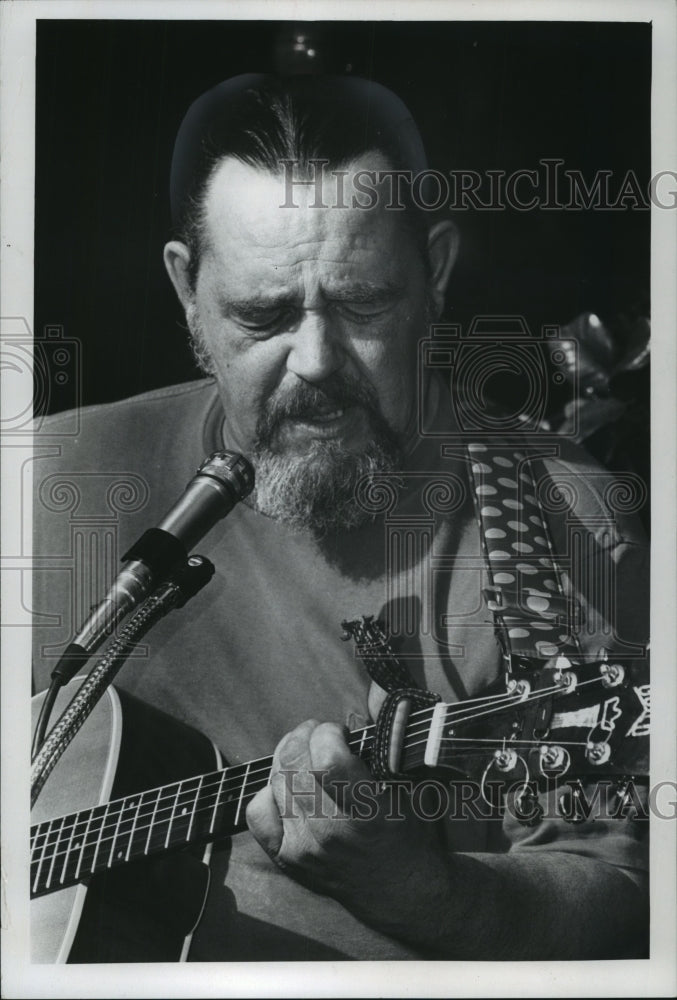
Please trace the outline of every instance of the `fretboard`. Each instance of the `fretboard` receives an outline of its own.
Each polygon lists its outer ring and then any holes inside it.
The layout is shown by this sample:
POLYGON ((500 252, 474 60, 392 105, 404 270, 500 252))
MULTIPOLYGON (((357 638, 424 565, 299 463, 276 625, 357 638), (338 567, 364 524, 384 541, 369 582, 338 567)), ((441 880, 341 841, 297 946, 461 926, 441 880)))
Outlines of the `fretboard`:
MULTIPOLYGON (((190 844, 204 842, 238 832, 246 827, 245 814, 247 804, 269 781, 273 757, 266 757, 111 801, 102 805, 39 823, 31 829, 31 896, 43 895, 85 880, 99 871, 190 844)), ((374 726, 350 734, 348 741, 351 751, 367 761, 370 757, 374 726)), ((422 756, 424 741, 411 751, 412 763, 422 756)))
POLYGON ((74 884, 102 870, 188 844, 208 840, 243 828, 247 802, 269 781, 272 758, 265 758, 254 762, 230 767, 111 801, 93 808, 42 822, 31 829, 31 895, 36 896, 74 884))

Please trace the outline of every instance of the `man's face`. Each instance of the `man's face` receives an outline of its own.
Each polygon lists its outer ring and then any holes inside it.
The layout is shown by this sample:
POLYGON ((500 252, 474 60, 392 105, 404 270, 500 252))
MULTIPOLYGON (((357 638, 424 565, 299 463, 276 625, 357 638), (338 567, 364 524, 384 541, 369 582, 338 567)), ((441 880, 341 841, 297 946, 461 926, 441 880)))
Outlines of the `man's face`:
MULTIPOLYGON (((226 158, 214 174, 206 194, 204 245, 195 290, 184 302, 191 331, 216 378, 226 414, 228 445, 253 456, 295 461, 297 472, 306 464, 326 464, 327 456, 362 456, 378 437, 393 461, 394 449, 416 410, 416 343, 425 332, 428 291, 424 261, 398 211, 386 209, 383 197, 373 209, 336 208, 336 177, 328 170, 323 184, 323 207, 311 208, 316 198, 315 185, 293 187, 296 208, 285 206, 284 178, 226 158)), ((388 163, 375 153, 350 166, 344 191, 353 192, 350 175, 361 169, 388 169, 388 163)))

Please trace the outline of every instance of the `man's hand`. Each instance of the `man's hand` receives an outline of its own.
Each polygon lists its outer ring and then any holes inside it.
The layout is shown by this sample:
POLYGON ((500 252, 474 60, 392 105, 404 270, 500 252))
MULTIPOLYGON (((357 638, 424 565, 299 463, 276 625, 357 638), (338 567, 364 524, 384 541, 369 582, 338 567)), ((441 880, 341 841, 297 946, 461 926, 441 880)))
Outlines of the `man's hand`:
POLYGON ((405 788, 389 788, 383 795, 363 762, 350 752, 339 725, 306 721, 282 739, 274 754, 271 783, 257 794, 246 811, 250 831, 268 854, 285 872, 315 891, 336 897, 354 914, 381 931, 400 937, 411 937, 411 924, 422 919, 421 907, 448 906, 447 866, 433 824, 416 818, 411 810, 405 788))
POLYGON ((329 894, 370 927, 419 949, 423 957, 479 959, 590 958, 630 957, 642 954, 642 932, 647 894, 623 872, 599 860, 559 850, 542 850, 498 854, 453 852, 438 839, 439 824, 416 818, 405 794, 396 796, 390 783, 382 795, 360 759, 351 754, 339 726, 308 721, 287 735, 275 750, 271 783, 250 802, 246 816, 252 833, 271 858, 290 875, 315 892, 329 894))

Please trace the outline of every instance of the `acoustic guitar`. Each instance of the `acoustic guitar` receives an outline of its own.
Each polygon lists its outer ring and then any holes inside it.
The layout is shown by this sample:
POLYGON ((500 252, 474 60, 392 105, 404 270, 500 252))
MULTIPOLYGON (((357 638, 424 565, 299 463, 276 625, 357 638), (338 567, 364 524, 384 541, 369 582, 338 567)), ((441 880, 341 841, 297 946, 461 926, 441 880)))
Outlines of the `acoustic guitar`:
MULTIPOLYGON (((187 957, 192 933, 200 917, 208 888, 210 843, 245 829, 245 806, 270 779, 272 756, 225 768, 218 751, 205 736, 118 689, 109 689, 57 764, 33 810, 30 855, 32 961, 41 962, 176 961, 187 957)), ((648 669, 644 664, 579 663, 561 660, 538 666, 514 658, 509 671, 481 697, 412 712, 406 724, 399 767, 404 774, 445 773, 445 780, 473 780, 483 789, 499 780, 514 787, 523 781, 525 822, 537 822, 535 790, 542 787, 566 789, 575 804, 581 781, 613 781, 621 803, 628 784, 648 777, 650 707, 648 669)), ((364 619, 347 624, 363 659, 393 656, 378 623, 364 619)), ((369 726, 349 734, 350 750, 369 763, 375 727, 369 726)), ((57 710, 71 698, 75 681, 64 689, 57 710)), ((32 699, 35 719, 42 696, 32 699)))

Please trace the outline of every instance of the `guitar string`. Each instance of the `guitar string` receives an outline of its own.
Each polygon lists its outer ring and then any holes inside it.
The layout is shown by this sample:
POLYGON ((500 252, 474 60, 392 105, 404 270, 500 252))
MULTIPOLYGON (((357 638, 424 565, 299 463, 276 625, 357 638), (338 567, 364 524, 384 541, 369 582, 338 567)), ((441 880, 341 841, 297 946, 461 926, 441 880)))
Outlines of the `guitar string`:
MULTIPOLYGON (((112 856, 113 848, 120 837, 131 831, 118 831, 111 836, 103 836, 105 825, 95 843, 83 843, 80 848, 71 846, 55 851, 49 852, 44 851, 40 859, 41 866, 47 861, 51 862, 49 869, 50 874, 45 881, 45 885, 49 886, 51 879, 51 874, 55 866, 55 862, 63 857, 64 863, 57 887, 72 884, 74 880, 73 876, 68 877, 66 857, 73 852, 73 865, 77 857, 79 864, 75 868, 86 867, 90 856, 94 862, 100 851, 104 857, 110 844, 109 857, 105 867, 112 867, 124 860, 129 860, 127 853, 122 847, 117 853, 115 857, 112 856)), ((155 853, 157 849, 165 847, 168 834, 177 819, 191 819, 191 824, 197 815, 214 812, 219 806, 228 804, 228 800, 220 802, 217 794, 213 803, 208 803, 198 806, 194 809, 180 814, 173 820, 155 819, 149 824, 138 823, 138 817, 133 828, 134 835, 148 833, 143 856, 155 853), (167 832, 161 827, 165 824, 169 827, 167 832)), ((260 789, 267 785, 269 774, 258 778, 247 788, 243 788, 242 793, 237 799, 240 804, 250 801, 260 789)), ((458 742, 472 742, 478 744, 493 743, 499 746, 504 746, 504 739, 482 739, 461 738, 458 742)), ((539 741, 531 740, 523 741, 510 741, 510 747, 519 746, 533 746, 538 745, 539 741)), ((585 746, 585 742, 573 741, 559 741, 557 746, 585 746)), ((122 816, 112 816, 113 824, 119 827, 122 816)), ((57 843, 61 838, 63 823, 57 838, 57 843)), ((211 838, 213 832, 209 831, 206 837, 211 838)), ((134 859, 139 856, 137 851, 133 855, 134 859)), ((179 842, 171 846, 175 847, 181 846, 179 842)), ((230 804, 234 805, 234 800, 230 799, 230 804)), ((129 817, 122 822, 131 821, 129 817)), ((40 882, 36 876, 35 883, 40 882)), ((175 807, 167 806, 168 810, 175 807)), ((214 838, 219 835, 215 833, 214 838)), ((305 794, 301 792, 296 794, 305 794)))
MULTIPOLYGON (((110 856, 116 842, 133 831, 119 829, 121 822, 131 822, 131 815, 123 820, 121 815, 111 815, 111 826, 116 826, 116 832, 110 836, 104 836, 105 824, 96 842, 84 843, 79 847, 71 846, 48 853, 44 851, 40 859, 40 864, 44 864, 45 860, 51 860, 50 873, 53 869, 56 859, 64 858, 73 852, 73 864, 78 857, 81 867, 84 860, 86 868, 87 855, 97 857, 100 851, 104 857, 109 844, 111 846, 107 868, 112 865, 127 853, 124 849, 118 850, 116 859, 110 856)), ((207 801, 191 810, 185 810, 171 819, 153 819, 151 823, 144 824, 143 820, 155 814, 147 813, 134 821, 133 834, 145 834, 155 830, 155 840, 152 835, 148 836, 143 854, 153 853, 154 848, 163 846, 172 827, 178 820, 183 819, 192 822, 198 814, 212 813, 221 806, 236 804, 234 799, 219 802, 218 793, 212 802, 207 801), (168 830, 160 829, 164 825, 168 825, 168 830)), ((263 775, 250 783, 250 787, 243 787, 242 792, 237 801, 243 803, 252 799, 257 792, 267 785, 269 774, 263 775)), ((470 742, 483 745, 477 749, 485 749, 484 744, 492 743, 503 748, 505 742, 502 738, 488 739, 461 738, 458 742, 470 742)), ((533 740, 510 741, 509 747, 537 746, 540 742, 533 740)), ((585 746, 583 741, 559 741, 557 746, 585 746)), ((56 843, 61 839, 64 824, 59 828, 56 843)), ((66 881, 66 872, 62 870, 60 884, 66 881)), ((170 811, 175 811, 175 803, 164 808, 170 811)), ((72 841, 74 827, 69 836, 72 841)), ((47 886, 51 880, 49 876, 46 881, 47 886)), ((136 851, 134 857, 139 856, 136 851)))
MULTIPOLYGON (((170 785, 109 802, 106 807, 98 806, 102 811, 101 837, 96 842, 105 842, 107 838, 103 837, 107 821, 113 827, 118 827, 126 808, 133 809, 137 801, 140 803, 144 794, 149 796, 155 794, 155 806, 151 801, 146 804, 150 812, 136 812, 135 829, 142 830, 147 829, 141 825, 149 814, 158 823, 166 821, 161 812, 175 810, 180 796, 197 794, 198 789, 189 788, 189 782, 200 782, 198 775, 170 785), (158 808, 160 800, 164 797, 168 800, 168 805, 158 808), (187 787, 181 788, 184 783, 187 787)), ((272 766, 272 757, 260 759, 263 766, 256 769, 249 768, 245 773, 246 782, 240 782, 241 775, 232 774, 224 778, 223 772, 213 772, 214 776, 212 781, 203 781, 199 792, 210 795, 212 788, 216 787, 216 796, 226 802, 235 800, 227 793, 240 790, 242 795, 247 782, 261 774, 268 779, 272 766)), ((32 842, 45 835, 45 842, 40 845, 43 849, 41 856, 44 860, 45 849, 51 833, 56 834, 55 845, 61 840, 65 827, 72 845, 63 849, 67 852, 80 849, 73 846, 72 842, 79 825, 91 823, 86 814, 78 820, 79 812, 62 817, 58 831, 49 829, 50 825, 56 823, 57 819, 45 822, 47 828, 41 831, 40 826, 36 827, 31 837, 32 842)), ((373 738, 373 733, 366 733, 357 740, 351 740, 348 744, 362 749, 364 757, 370 749, 373 738)), ((405 748, 410 749, 423 744, 426 740, 413 741, 409 739, 405 741, 405 748)), ((99 829, 99 824, 93 824, 94 833, 99 829)), ((425 730, 420 730, 412 736, 424 734, 425 730)), ((218 807, 216 802, 206 808, 218 807)), ((428 709, 426 714, 432 714, 428 709)), ((241 767, 247 765, 235 765, 241 767)))
MULTIPOLYGON (((550 688, 547 688, 531 693, 526 697, 514 694, 504 697, 502 707, 510 707, 511 705, 528 704, 540 700, 558 692, 564 695, 568 690, 559 685, 556 685, 550 688)), ((494 709, 492 708, 470 714, 464 717, 460 712, 461 717, 456 719, 451 712, 451 721, 457 724, 463 724, 494 713, 494 709)), ((576 689, 586 686, 587 684, 600 682, 598 678, 594 678, 587 681, 582 681, 577 684, 576 689)), ((450 721, 447 717, 445 725, 450 721)), ((569 690, 568 693, 571 694, 574 692, 569 690)))
MULTIPOLYGON (((546 689, 524 698, 515 695, 487 696, 481 699, 473 699, 473 702, 487 702, 491 701, 494 705, 499 704, 509 704, 514 701, 525 703, 545 696, 552 692, 562 690, 561 686, 557 685, 551 689, 546 689)), ((82 849, 73 846, 72 841, 79 823, 85 823, 85 818, 78 820, 78 812, 69 816, 63 817, 63 821, 59 828, 59 832, 56 838, 55 845, 62 839, 63 829, 67 825, 66 821, 72 818, 73 822, 69 835, 70 844, 61 851, 56 851, 56 856, 63 853, 67 855, 72 851, 79 851, 82 849)), ((111 815, 111 825, 116 827, 116 833, 111 837, 106 837, 100 836, 97 840, 98 847, 108 842, 117 840, 120 834, 119 828, 125 808, 122 804, 118 813, 114 812, 116 803, 108 803, 108 811, 111 815)), ((506 741, 502 738, 486 738, 482 739, 478 738, 459 738, 448 740, 444 737, 442 742, 455 742, 474 743, 483 747, 488 743, 494 743, 498 745, 503 745, 506 741)), ((371 738, 372 734, 367 731, 373 730, 374 726, 368 726, 365 730, 355 734, 350 734, 355 737, 349 741, 349 745, 353 746, 357 745, 363 749, 367 738, 371 738)), ((263 782, 262 787, 266 784, 270 774, 270 765, 273 758, 260 758, 262 764, 265 760, 266 766, 255 771, 251 771, 251 761, 249 767, 249 775, 255 776, 260 773, 265 774, 265 781, 263 777, 256 780, 263 782)), ((189 794, 189 789, 182 790, 180 786, 186 782, 195 781, 200 781, 199 777, 193 777, 179 783, 174 783, 176 786, 176 792, 172 797, 175 801, 172 806, 165 807, 166 809, 175 810, 180 794, 189 794)), ((207 806, 197 806, 199 795, 196 795, 195 805, 189 814, 194 817, 198 812, 207 810, 212 811, 219 808, 218 802, 219 794, 218 791, 214 803, 207 806)), ((132 829, 136 835, 137 830, 142 832, 149 828, 143 826, 143 820, 148 816, 141 813, 136 816, 132 829)), ((221 787, 221 794, 227 783, 237 782, 240 776, 232 775, 223 781, 223 772, 221 772, 217 785, 221 787)), ((510 740, 510 745, 529 746, 533 746, 540 745, 543 741, 534 740, 530 741, 518 741, 510 740)), ((239 797, 240 802, 244 801, 245 796, 250 799, 256 792, 247 791, 245 786, 243 786, 239 797)), ((44 831, 46 838, 41 855, 40 863, 44 863, 47 844, 49 840, 49 835, 48 830, 44 831)), ((585 742, 578 742, 572 741, 565 744, 560 740, 558 745, 579 746, 584 746, 585 742)), ((405 740, 404 747, 408 749, 420 745, 410 740, 405 740)), ((462 717, 464 709, 467 705, 466 701, 456 710, 456 714, 462 717)), ((425 709, 411 715, 431 715, 432 713, 430 709, 425 709)), ((35 829, 35 835, 31 838, 37 840, 42 833, 39 825, 35 829)), ((209 791, 209 784, 203 782, 202 787, 197 790, 200 792, 209 791)), ((469 716, 468 719, 472 719, 487 714, 486 711, 469 716)), ((134 800, 137 796, 129 796, 125 799, 117 801, 121 804, 130 799, 134 800)), ((593 678, 588 681, 580 682, 581 685, 593 682, 597 682, 599 678, 593 678)), ((448 712, 448 716, 454 717, 454 710, 448 712)), ((105 829, 105 821, 100 832, 102 836, 105 829)), ((84 850, 93 845, 83 845, 82 851, 84 850)), ((182 815, 188 814, 187 808, 184 808, 182 815)), ((163 819, 157 819, 158 824, 166 821, 163 819)), ((159 793, 157 799, 159 800, 162 791, 158 789, 159 793)), ((190 794, 195 794, 195 790, 191 789, 190 794)), ((158 810, 156 808, 153 815, 157 815, 158 810)), ((456 721, 468 721, 462 718, 456 721)), ((236 767, 242 767, 247 765, 236 765, 236 767)), ((164 792, 170 790, 165 786, 164 792)), ((226 797, 223 804, 229 801, 226 797)), ((129 818, 124 821, 129 823, 129 818)), ((52 860, 52 868, 55 861, 52 860)), ((57 822, 54 819, 51 823, 57 822)), ((229 800, 233 802, 234 798, 229 800)), ((52 824, 48 823, 48 827, 52 824)), ((414 736, 418 734, 413 733, 414 736)), ((131 804, 133 807, 133 800, 131 804)))
MULTIPOLYGON (((225 780, 221 771, 217 782, 215 772, 215 782, 217 788, 216 797, 213 804, 198 807, 199 793, 211 794, 210 785, 198 776, 186 779, 182 782, 158 790, 155 805, 152 812, 152 818, 155 823, 165 823, 165 818, 160 815, 164 809, 173 813, 178 803, 180 795, 195 796, 194 806, 190 813, 193 817, 199 812, 207 809, 215 811, 219 806, 218 798, 222 798, 224 804, 229 801, 233 802, 234 798, 228 797, 227 793, 232 791, 232 786, 240 788, 239 775, 231 775, 225 780), (158 810, 158 804, 163 794, 170 799, 172 803, 158 810), (200 782, 197 789, 188 788, 182 789, 181 785, 196 781, 200 782)), ((120 834, 119 828, 126 807, 124 803, 129 803, 129 807, 133 809, 136 796, 129 796, 124 799, 109 803, 103 815, 103 819, 97 844, 106 843, 109 839, 116 840, 120 834), (103 836, 106 829, 106 820, 110 816, 110 825, 115 827, 116 831, 111 838, 103 836), (115 808, 118 803, 120 807, 117 811, 115 808)), ((57 846, 63 837, 64 829, 68 832, 69 845, 64 848, 63 853, 68 854, 72 851, 77 851, 81 848, 74 847, 72 842, 77 833, 78 824, 91 822, 84 817, 78 821, 78 813, 63 818, 53 846, 57 846), (67 823, 72 819, 72 824, 67 823)), ((463 742, 466 746, 473 743, 484 750, 486 744, 493 743, 498 747, 505 745, 505 738, 501 737, 487 738, 474 738, 470 737, 460 738, 447 738, 443 737, 440 742, 449 743, 456 743, 463 742)), ((265 776, 258 780, 264 781, 264 785, 268 781, 272 761, 269 757, 265 763, 265 767, 254 771, 249 767, 245 775, 256 777, 259 773, 265 776)), ((149 814, 140 813, 137 806, 137 812, 130 833, 149 829, 142 824, 149 814)), ((518 741, 510 740, 510 745, 529 746, 537 746, 547 741, 542 739, 528 741, 524 740, 518 741)), ((48 828, 44 831, 45 839, 40 857, 40 865, 44 862, 48 844, 50 831, 48 822, 48 828)), ((585 742, 573 741, 565 742, 559 741, 559 745, 576 746, 584 746, 585 742)), ((427 741, 427 737, 426 740, 416 742, 406 741, 404 745, 408 750, 427 741)), ((238 800, 241 804, 244 799, 246 788, 246 781, 241 788, 238 800)), ((358 743, 364 749, 365 738, 367 733, 358 740, 352 740, 353 744, 358 743)), ((37 828, 31 840, 36 840, 44 833, 37 828)), ((186 815, 189 809, 186 806, 180 815, 186 815)), ((538 696, 543 696, 545 692, 538 692, 538 696)), ((89 845, 84 844, 82 850, 86 849, 89 845)), ((124 822, 130 822, 129 816, 124 822)), ((33 844, 33 851, 37 845, 33 844)), ((143 798, 140 792, 139 799, 143 798)))
MULTIPOLYGON (((517 693, 505 693, 467 700, 457 704, 446 704, 445 726, 450 720, 460 725, 492 712, 487 711, 466 715, 468 705, 491 703, 493 709, 501 710, 512 705, 529 703, 559 691, 565 694, 569 690, 558 685, 532 692, 525 698, 517 693)), ((410 731, 406 734, 403 746, 403 751, 417 746, 418 742, 411 742, 414 737, 429 734, 426 729, 414 730, 413 726, 431 720, 435 707, 429 707, 411 713, 408 725, 410 731)), ((367 740, 373 738, 375 727, 373 723, 363 729, 349 734, 348 745, 351 749, 355 747, 360 748, 367 740)), ((251 773, 256 774, 256 770, 251 771, 253 765, 262 764, 267 768, 272 760, 271 755, 253 760, 248 763, 233 765, 225 769, 233 771, 239 768, 249 768, 251 773)), ((578 687, 600 682, 600 678, 593 678, 578 683, 578 687)), ((168 790, 178 786, 181 782, 175 782, 163 787, 168 790)), ((110 808, 124 799, 120 799, 109 803, 110 808)), ((237 780, 238 775, 232 774, 228 780, 237 780)), ((198 780, 200 776, 195 776, 183 781, 198 780)), ((143 794, 160 790, 151 789, 143 794)), ((137 796, 125 796, 126 799, 137 796)), ((55 817, 53 822, 60 817, 55 817)))
MULTIPOLYGON (((494 705, 498 704, 523 703, 536 700, 547 696, 555 691, 562 690, 559 686, 549 689, 545 689, 539 692, 535 692, 526 699, 518 695, 502 696, 493 696, 494 705)), ((351 747, 361 747, 365 749, 364 745, 367 739, 373 739, 373 731, 375 727, 372 724, 356 734, 350 734, 353 738, 349 739, 348 744, 351 747)), ((262 771, 269 774, 272 763, 272 757, 261 758, 257 761, 250 762, 248 770, 250 776, 255 776, 262 771), (261 763, 265 767, 252 770, 251 764, 261 763)), ((460 707, 456 710, 456 714, 461 718, 455 718, 455 712, 447 705, 447 715, 444 723, 447 724, 450 718, 458 724, 462 722, 471 721, 483 715, 490 714, 485 711, 480 713, 475 713, 463 719, 463 711, 460 707)), ((199 776, 185 779, 183 782, 177 782, 167 786, 162 789, 150 790, 152 792, 158 791, 157 800, 162 792, 168 793, 177 798, 182 790, 180 787, 184 783, 192 781, 199 781, 199 776)), ((224 780, 222 776, 224 772, 214 772, 215 778, 215 783, 222 786, 222 791, 226 790, 231 792, 233 783, 237 785, 240 775, 232 774, 224 780), (219 774, 218 780, 215 774, 219 774), (227 787, 230 782, 231 788, 227 787)), ((111 822, 113 822, 124 813, 124 805, 121 805, 119 812, 115 813, 115 806, 137 798, 137 796, 133 795, 108 803, 108 809, 111 813, 111 822)), ((418 730, 420 731, 408 734, 403 744, 403 750, 409 750, 427 741, 427 733, 426 740, 412 742, 412 737, 423 734, 426 730, 418 730)), ((426 715, 431 716, 433 710, 429 709, 424 709, 412 714, 412 716, 421 715, 426 715)), ((34 828, 35 833, 31 835, 36 838, 43 832, 38 828, 43 824, 40 824, 34 828)), ((597 677, 588 681, 580 682, 579 686, 598 681, 597 677)), ((75 821, 78 814, 70 814, 72 815, 63 817, 64 822, 72 817, 75 821)), ((248 766, 247 765, 235 765, 235 768, 227 768, 226 771, 248 766)), ((209 789, 209 783, 203 783, 203 789, 209 789)), ((77 822, 73 822, 73 833, 77 826, 77 822)), ((442 742, 448 742, 449 738, 442 737, 442 742)), ((139 793, 139 798, 143 794, 149 794, 148 791, 143 793, 139 793)), ((188 789, 184 789, 184 793, 188 793, 188 789)), ((466 742, 472 738, 465 738, 466 742)), ((84 817, 80 822, 85 822, 84 817)), ((418 719, 418 723, 424 720, 418 719)), ((43 821, 49 825, 49 821, 43 821)), ((533 741, 535 746, 537 741, 533 741)), ((55 822, 57 818, 51 822, 55 822)))

